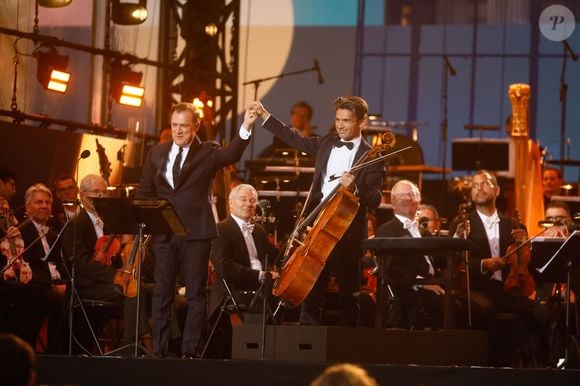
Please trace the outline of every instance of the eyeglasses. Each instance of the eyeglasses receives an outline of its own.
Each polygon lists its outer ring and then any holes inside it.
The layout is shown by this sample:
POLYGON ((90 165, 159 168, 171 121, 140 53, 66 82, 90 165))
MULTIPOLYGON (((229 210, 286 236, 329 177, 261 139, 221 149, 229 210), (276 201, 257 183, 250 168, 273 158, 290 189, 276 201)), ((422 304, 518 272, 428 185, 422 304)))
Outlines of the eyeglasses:
POLYGON ((107 190, 94 189, 92 190, 87 190, 82 192, 85 193, 90 193, 95 194, 101 196, 109 194, 107 190))
POLYGON ((406 193, 399 193, 393 194, 393 196, 399 199, 420 199, 421 195, 414 192, 408 192, 406 193))
POLYGON ((569 218, 564 216, 549 216, 545 218, 545 221, 556 222, 560 222, 564 223, 565 221, 569 220, 569 218))
POLYGON ((479 183, 472 183, 472 190, 478 190, 481 188, 490 188, 493 186, 491 182, 487 180, 486 180, 479 183))

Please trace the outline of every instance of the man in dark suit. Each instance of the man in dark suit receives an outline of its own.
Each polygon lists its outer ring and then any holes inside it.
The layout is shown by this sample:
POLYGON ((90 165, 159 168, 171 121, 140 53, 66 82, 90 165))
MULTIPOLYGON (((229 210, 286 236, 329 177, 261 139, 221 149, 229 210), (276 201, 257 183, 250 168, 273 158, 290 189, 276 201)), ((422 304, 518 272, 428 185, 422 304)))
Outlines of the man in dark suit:
POLYGON ((488 331, 491 348, 491 361, 495 364, 505 364, 497 362, 500 355, 498 345, 502 340, 495 317, 497 313, 512 313, 520 316, 529 332, 540 340, 540 344, 545 344, 545 325, 550 316, 546 307, 539 303, 526 297, 516 288, 508 292, 504 291, 504 282, 509 272, 509 267, 503 257, 509 247, 516 239, 523 240, 526 236, 526 231, 510 218, 499 214, 496 207, 496 200, 500 192, 500 188, 495 177, 485 170, 480 170, 472 179, 471 199, 475 205, 475 210, 468 215, 466 224, 460 224, 457 219, 451 224, 449 233, 455 237, 461 237, 466 229, 467 237, 477 245, 477 249, 472 253, 469 262, 469 268, 471 283, 471 296, 474 326, 488 331))
MULTIPOLYGON (((387 267, 387 276, 392 285, 397 304, 400 308, 402 320, 397 321, 397 327, 410 328, 415 327, 418 311, 423 309, 433 316, 433 322, 442 325, 444 289, 438 284, 417 284, 416 279, 428 279, 438 276, 435 263, 431 256, 421 255, 409 255, 407 256, 396 256, 391 258, 387 267)), ((391 199, 394 215, 393 219, 378 227, 376 233, 376 237, 409 237, 418 238, 431 236, 429 231, 417 223, 417 213, 421 199, 420 191, 415 184, 407 180, 401 180, 394 185, 391 191, 391 199)))
POLYGON ((340 325, 355 326, 357 322, 358 304, 354 294, 359 291, 360 276, 359 261, 362 256, 361 242, 368 237, 367 230, 367 219, 368 209, 376 208, 380 202, 382 191, 383 163, 376 163, 355 173, 349 172, 350 168, 372 147, 361 137, 361 131, 368 117, 368 106, 365 100, 359 97, 339 97, 334 101, 335 112, 335 129, 322 137, 304 137, 299 133, 285 125, 275 117, 269 114, 261 103, 256 101, 249 104, 248 108, 263 118, 263 127, 289 145, 316 157, 313 181, 310 194, 306 204, 304 215, 308 215, 322 200, 331 197, 334 190, 340 186, 347 192, 353 194, 360 203, 359 207, 353 220, 343 236, 338 242, 328 257, 326 264, 317 281, 302 305, 300 316, 300 324, 318 325, 321 321, 323 298, 332 272, 339 283, 340 325))
MULTIPOLYGON (((232 189, 229 195, 229 203, 230 215, 218 224, 219 237, 212 241, 211 260, 216 270, 217 276, 217 281, 210 291, 208 313, 210 321, 215 322, 217 318, 220 306, 226 301, 227 293, 223 280, 227 281, 229 289, 235 292, 234 296, 241 291, 256 291, 265 280, 268 274, 274 279, 278 276, 278 272, 270 272, 264 264, 267 255, 269 264, 273 263, 278 251, 269 241, 266 232, 262 226, 252 220, 256 212, 258 193, 252 185, 242 184, 232 189)), ((214 336, 215 341, 220 343, 213 345, 217 351, 214 355, 226 358, 231 357, 231 323, 227 315, 222 315, 219 326, 220 337, 214 336)), ((241 302, 249 299, 236 299, 241 302)), ((270 289, 264 289, 266 294, 270 289)))
MULTIPOLYGON (((108 233, 107 226, 99 216, 92 201, 93 198, 107 197, 108 193, 106 181, 100 176, 89 174, 82 179, 80 185, 80 197, 83 208, 71 221, 64 231, 62 245, 63 256, 74 268, 75 282, 80 298, 84 300, 97 300, 109 302, 116 304, 123 308, 124 326, 124 338, 127 343, 134 342, 136 318, 137 298, 126 298, 114 284, 114 278, 121 264, 120 259, 113 257, 111 265, 105 264, 98 260, 99 250, 96 254, 97 239, 108 233)), ((141 304, 140 311, 139 336, 147 335, 150 330, 144 304, 144 297, 140 297, 141 304)))
POLYGON ((21 230, 23 241, 28 248, 23 257, 29 264, 33 272, 32 280, 26 285, 39 287, 42 291, 43 302, 48 308, 48 345, 45 349, 55 348, 57 352, 64 353, 64 345, 54 346, 59 324, 62 320, 65 301, 64 294, 65 294, 64 273, 60 256, 60 247, 53 247, 58 235, 46 224, 51 216, 52 192, 44 185, 39 183, 28 188, 25 194, 25 206, 27 215, 30 221, 22 224, 21 230))
POLYGON ((180 267, 184 270, 188 308, 182 339, 182 355, 186 357, 195 357, 206 321, 207 303, 206 287, 211 241, 217 234, 210 193, 212 179, 220 168, 237 162, 248 144, 252 125, 256 118, 255 113, 246 111, 243 126, 227 148, 221 149, 217 143, 211 141, 203 142, 197 136, 201 121, 199 110, 187 103, 181 103, 173 106, 171 113, 172 142, 158 145, 152 148, 148 155, 137 195, 139 197, 155 197, 170 200, 187 231, 187 235, 158 237, 153 246, 155 257, 155 285, 152 304, 153 334, 154 351, 161 356, 167 355, 170 332, 171 311, 176 287, 176 280, 180 267))

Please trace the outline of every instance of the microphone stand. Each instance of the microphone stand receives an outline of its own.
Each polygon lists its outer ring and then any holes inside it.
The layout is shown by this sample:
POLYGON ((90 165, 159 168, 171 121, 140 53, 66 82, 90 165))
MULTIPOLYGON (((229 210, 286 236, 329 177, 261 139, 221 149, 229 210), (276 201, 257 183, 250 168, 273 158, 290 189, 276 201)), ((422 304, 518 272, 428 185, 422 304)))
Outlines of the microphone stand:
POLYGON ((257 79, 252 80, 242 83, 243 86, 251 84, 255 85, 254 86, 254 100, 258 100, 258 90, 261 83, 265 81, 282 78, 286 76, 296 75, 304 73, 313 72, 318 72, 320 68, 316 65, 310 68, 282 73, 278 75, 257 79))
POLYGON ((447 147, 448 141, 447 142, 448 122, 448 92, 449 74, 455 77, 456 72, 445 54, 443 57, 444 64, 442 97, 443 107, 443 119, 441 123, 441 132, 442 154, 442 164, 443 168, 441 173, 442 187, 441 198, 444 203, 447 191, 446 180, 447 147))
MULTIPOLYGON (((566 81, 566 77, 567 59, 569 52, 573 61, 577 61, 577 57, 565 39, 563 42, 563 58, 561 74, 560 79, 560 83, 559 98, 561 105, 561 114, 560 137, 560 158, 564 160, 566 156, 565 153, 566 123, 567 111, 567 95, 568 85, 566 81)), ((563 173, 564 164, 560 165, 560 169, 563 173)))
MULTIPOLYGON (((74 316, 74 304, 75 298, 82 313, 97 349, 100 356, 104 355, 95 332, 89 320, 88 314, 87 314, 77 290, 75 282, 75 269, 76 233, 76 223, 73 223, 73 237, 74 243, 73 248, 73 252, 70 271, 61 250, 60 256, 63 268, 70 284, 68 304, 68 340, 68 355, 72 355, 73 328, 74 316)), ((61 238, 65 230, 73 218, 69 218, 58 234, 54 242, 45 256, 50 256, 56 246, 61 238)), ((91 354, 88 350, 79 343, 79 345, 86 353, 91 354)))

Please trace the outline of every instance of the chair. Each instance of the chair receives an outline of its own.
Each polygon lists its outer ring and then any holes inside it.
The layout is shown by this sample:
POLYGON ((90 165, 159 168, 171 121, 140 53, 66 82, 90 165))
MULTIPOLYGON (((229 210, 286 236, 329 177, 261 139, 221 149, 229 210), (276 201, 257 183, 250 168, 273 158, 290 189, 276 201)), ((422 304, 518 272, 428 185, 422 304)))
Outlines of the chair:
POLYGON ((87 320, 78 313, 80 309, 78 302, 74 304, 74 312, 76 312, 74 327, 74 338, 81 349, 88 353, 92 353, 96 347, 98 354, 103 354, 101 344, 109 345, 116 349, 122 338, 122 328, 116 336, 109 336, 104 333, 105 326, 112 320, 123 320, 123 312, 122 308, 119 304, 109 301, 90 299, 82 299, 82 304, 87 316, 87 320), (97 339, 96 343, 90 336, 91 332, 87 323, 89 323, 97 339))
POLYGON ((224 314, 231 315, 236 315, 243 322, 245 319, 245 314, 252 308, 256 295, 256 291, 238 291, 232 290, 230 286, 225 279, 221 278, 222 282, 226 291, 226 297, 219 308, 219 312, 214 323, 211 328, 210 332, 203 349, 200 358, 204 358, 208 348, 224 314))

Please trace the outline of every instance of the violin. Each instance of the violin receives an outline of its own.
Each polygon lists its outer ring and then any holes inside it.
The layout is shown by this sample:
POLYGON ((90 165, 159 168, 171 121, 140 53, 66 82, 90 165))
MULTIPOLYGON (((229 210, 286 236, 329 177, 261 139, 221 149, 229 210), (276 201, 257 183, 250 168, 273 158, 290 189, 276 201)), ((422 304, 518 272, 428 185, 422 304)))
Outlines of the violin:
POLYGON ((134 240, 127 242, 124 247, 120 255, 123 261, 123 267, 116 272, 114 279, 114 284, 120 288, 120 291, 125 297, 132 298, 137 296, 138 282, 138 274, 140 265, 146 256, 147 254, 147 246, 152 237, 151 235, 148 235, 144 241, 141 249, 139 249, 139 242, 134 240))
MULTIPOLYGON (((19 236, 6 236, 0 243, 0 248, 3 255, 6 256, 7 262, 5 266, 2 270, 4 280, 16 280, 22 284, 25 284, 31 281, 33 274, 32 270, 28 262, 23 259, 22 255, 25 249, 25 245, 23 239, 19 236)), ((3 205, 0 209, 0 226, 3 231, 7 233, 10 227, 16 225, 16 220, 7 205, 3 205)))
POLYGON ((121 243, 116 235, 105 235, 97 239, 95 246, 95 253, 93 259, 105 265, 111 265, 111 261, 114 256, 118 254, 121 248, 121 243))
MULTIPOLYGON (((510 271, 507 277, 504 281, 504 291, 508 293, 513 293, 520 294, 526 297, 531 296, 535 290, 535 282, 533 277, 529 272, 528 266, 531 260, 531 253, 529 244, 520 239, 516 239, 513 244, 509 246, 504 257, 503 258, 510 267, 510 271)), ((523 229, 520 223, 517 208, 514 212, 514 219, 518 225, 517 229, 523 229)))

